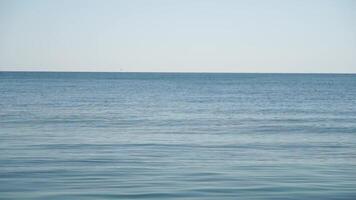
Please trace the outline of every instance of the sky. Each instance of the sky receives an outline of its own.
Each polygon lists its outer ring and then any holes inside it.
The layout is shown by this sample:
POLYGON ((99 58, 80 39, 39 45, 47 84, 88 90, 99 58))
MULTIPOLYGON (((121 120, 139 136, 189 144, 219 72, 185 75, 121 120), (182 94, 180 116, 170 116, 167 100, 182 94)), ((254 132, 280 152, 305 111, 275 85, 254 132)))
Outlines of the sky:
POLYGON ((0 0, 0 71, 110 71, 145 72, 262 72, 301 73, 356 73, 356 0, 197 0, 26 0, 0 0))

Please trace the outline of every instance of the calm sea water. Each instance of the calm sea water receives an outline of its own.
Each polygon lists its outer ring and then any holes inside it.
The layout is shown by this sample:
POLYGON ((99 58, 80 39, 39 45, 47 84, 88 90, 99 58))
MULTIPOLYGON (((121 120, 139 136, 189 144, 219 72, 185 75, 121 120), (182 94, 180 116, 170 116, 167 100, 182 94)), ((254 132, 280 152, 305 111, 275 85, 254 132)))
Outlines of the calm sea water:
POLYGON ((0 199, 152 199, 338 199, 356 199, 356 75, 278 74, 185 74, 163 73, 18 73, 0 72, 0 199))

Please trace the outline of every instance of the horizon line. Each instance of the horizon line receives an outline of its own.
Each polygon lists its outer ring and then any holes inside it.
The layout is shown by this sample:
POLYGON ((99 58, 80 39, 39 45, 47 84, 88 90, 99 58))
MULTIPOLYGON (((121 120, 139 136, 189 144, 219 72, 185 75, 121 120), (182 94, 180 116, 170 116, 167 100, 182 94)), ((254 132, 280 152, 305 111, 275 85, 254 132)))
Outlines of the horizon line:
POLYGON ((356 72, 228 72, 220 71, 222 72, 208 71, 78 71, 46 70, 0 70, 0 73, 158 73, 167 74, 171 73, 178 74, 337 74, 344 75, 356 75, 356 72))

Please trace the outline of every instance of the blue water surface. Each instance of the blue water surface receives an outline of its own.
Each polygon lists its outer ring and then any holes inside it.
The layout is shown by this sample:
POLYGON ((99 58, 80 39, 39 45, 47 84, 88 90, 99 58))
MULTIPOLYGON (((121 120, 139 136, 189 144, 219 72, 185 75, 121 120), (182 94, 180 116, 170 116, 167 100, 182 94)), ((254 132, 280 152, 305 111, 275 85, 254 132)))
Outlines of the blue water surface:
POLYGON ((236 74, 172 73, 80 73, 0 72, 0 199, 78 200, 83 199, 196 199, 200 200, 241 199, 356 199, 356 75, 328 74, 236 74))

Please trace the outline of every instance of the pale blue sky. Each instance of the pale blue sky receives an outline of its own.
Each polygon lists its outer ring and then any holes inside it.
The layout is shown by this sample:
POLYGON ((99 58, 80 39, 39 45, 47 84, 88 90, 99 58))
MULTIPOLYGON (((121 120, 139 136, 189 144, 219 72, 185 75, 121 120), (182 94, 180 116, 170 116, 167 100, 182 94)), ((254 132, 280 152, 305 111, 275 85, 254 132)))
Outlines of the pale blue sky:
POLYGON ((356 73, 356 0, 248 0, 244 1, 230 0, 85 0, 0 0, 0 70, 91 71, 130 71, 229 72, 319 72, 356 73))

